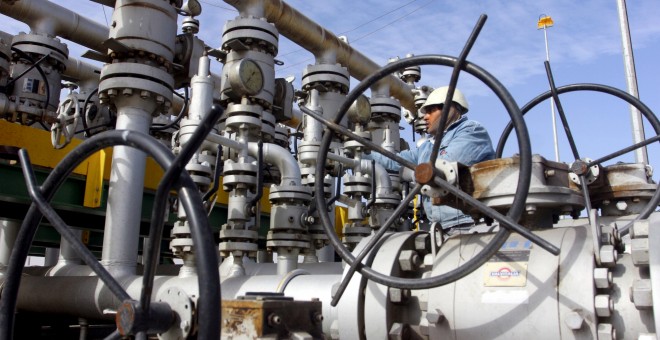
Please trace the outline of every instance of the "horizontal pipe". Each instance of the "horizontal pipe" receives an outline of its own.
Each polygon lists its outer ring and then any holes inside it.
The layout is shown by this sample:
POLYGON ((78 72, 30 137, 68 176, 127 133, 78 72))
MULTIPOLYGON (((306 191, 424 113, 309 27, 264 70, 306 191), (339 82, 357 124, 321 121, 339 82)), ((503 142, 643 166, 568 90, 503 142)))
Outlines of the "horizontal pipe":
POLYGON ((33 33, 44 34, 61 37, 99 52, 105 53, 108 50, 102 44, 109 37, 109 29, 105 26, 49 1, 43 0, 22 0, 9 4, 6 2, 0 2, 0 12, 5 15, 29 25, 33 33))
POLYGON ((341 163, 348 166, 352 168, 358 166, 360 163, 360 161, 349 158, 336 154, 332 153, 328 153, 327 156, 328 159, 334 161, 341 163))
POLYGON ((217 144, 219 144, 226 147, 237 150, 243 150, 245 147, 245 145, 238 142, 229 138, 214 133, 210 133, 206 138, 207 141, 217 144))
MULTIPOLYGON (((62 313, 89 318, 99 318, 112 319, 115 315, 109 315, 106 311, 114 311, 120 305, 120 301, 110 292, 96 276, 78 277, 44 277, 22 276, 18 299, 18 308, 25 310, 43 313, 62 313)), ((182 289, 190 296, 198 296, 198 285, 196 276, 184 278, 174 276, 170 277, 156 277, 154 281, 154 298, 171 286, 182 289)), ((118 279, 120 284, 133 299, 138 299, 142 289, 142 276, 129 276, 118 279)))

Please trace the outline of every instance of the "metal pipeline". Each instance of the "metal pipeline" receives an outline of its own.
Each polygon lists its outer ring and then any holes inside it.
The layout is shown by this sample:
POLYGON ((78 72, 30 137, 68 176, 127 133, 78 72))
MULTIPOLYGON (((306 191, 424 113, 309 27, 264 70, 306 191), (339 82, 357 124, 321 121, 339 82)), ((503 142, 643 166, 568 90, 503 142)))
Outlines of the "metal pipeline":
MULTIPOLYGON (((280 185, 291 186, 301 186, 301 173, 296 160, 289 151, 277 145, 269 143, 263 143, 263 151, 264 161, 273 164, 280 171, 282 179, 280 185)), ((258 155, 258 143, 250 142, 252 143, 248 143, 248 151, 250 155, 256 158, 258 155)))
POLYGON ((21 224, 17 221, 2 219, 0 222, 0 267, 4 268, 8 265, 11 252, 13 247, 21 224))
MULTIPOLYGON (((256 17, 264 17, 278 29, 279 33, 314 54, 318 58, 328 54, 327 50, 335 51, 337 61, 348 68, 350 75, 360 80, 380 69, 379 65, 338 38, 338 37, 281 0, 225 0, 225 2, 235 7, 242 16, 252 15, 256 17)), ((409 86, 395 76, 391 75, 383 80, 389 87, 392 96, 400 100, 403 106, 412 112, 416 112, 413 96, 409 86)))
MULTIPOLYGON (((120 275, 135 274, 139 237, 139 228, 141 216, 142 196, 146 164, 146 154, 139 150, 124 146, 116 146, 113 150, 113 155, 105 225, 102 258, 102 263, 115 276, 120 275)), ((147 134, 152 120, 150 111, 141 109, 137 105, 133 107, 119 107, 116 130, 131 130, 147 134)))
POLYGON ((94 50, 105 53, 108 49, 101 44, 108 38, 109 31, 108 28, 67 9, 49 1, 43 0, 22 0, 15 2, 11 5, 5 2, 0 2, 0 12, 5 15, 25 23, 29 25, 33 33, 44 34, 61 37, 94 50))
MULTIPOLYGON (((392 185, 390 177, 388 173, 384 167, 378 163, 374 163, 374 170, 376 185, 376 192, 377 196, 382 193, 391 194, 393 191, 392 185)), ((371 163, 368 160, 367 162, 371 163)))
POLYGON ((100 75, 101 69, 98 67, 75 58, 69 57, 65 64, 66 68, 62 75, 65 78, 75 79, 81 89, 83 89, 91 91, 97 88, 100 80, 100 75))

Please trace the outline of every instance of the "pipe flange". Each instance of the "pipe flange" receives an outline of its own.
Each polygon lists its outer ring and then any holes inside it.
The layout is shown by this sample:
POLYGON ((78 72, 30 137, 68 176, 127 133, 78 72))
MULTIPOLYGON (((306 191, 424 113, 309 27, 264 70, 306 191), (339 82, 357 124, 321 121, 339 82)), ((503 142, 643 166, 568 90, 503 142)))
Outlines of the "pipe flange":
POLYGON ((185 168, 187 171, 193 174, 199 174, 205 176, 210 176, 214 173, 213 172, 212 168, 208 165, 201 164, 189 163, 185 168))
MULTIPOLYGON (((258 252, 258 247, 257 243, 249 242, 245 242, 225 241, 221 239, 220 243, 218 248, 221 256, 226 257, 235 252, 243 252, 244 254, 248 254, 248 256, 256 256, 257 250, 258 252)), ((254 241, 256 242, 256 238, 254 241)))
POLYGON ((252 175, 256 175, 258 170, 258 166, 254 164, 250 163, 242 162, 234 162, 230 160, 226 160, 224 167, 224 172, 229 174, 238 173, 246 173, 252 175))
POLYGON ((69 52, 66 44, 62 43, 58 38, 53 38, 36 34, 19 33, 12 40, 12 47, 16 48, 26 53, 31 53, 41 55, 49 55, 50 58, 58 63, 58 67, 62 72, 65 68, 65 64, 68 59, 69 52))
POLYGON ((373 118, 378 118, 380 117, 393 120, 393 121, 398 123, 401 119, 401 105, 399 101, 393 98, 385 97, 374 97, 370 99, 372 115, 373 118))
POLYGON ((236 104, 230 103, 225 111, 223 116, 226 117, 224 124, 227 129, 236 130, 247 125, 248 128, 260 130, 262 126, 262 122, 261 117, 264 109, 259 105, 243 104, 236 104))
POLYGON ((219 231, 219 238, 222 240, 236 241, 245 240, 256 240, 258 237, 258 233, 257 231, 242 229, 223 229, 219 231))
POLYGON ((309 65, 304 69, 301 81, 303 90, 308 91, 312 88, 318 85, 324 87, 327 91, 322 92, 328 92, 332 91, 347 94, 348 92, 350 81, 350 75, 347 69, 338 64, 316 64, 314 65, 309 65))
POLYGON ((138 96, 143 100, 153 100, 158 106, 152 115, 157 116, 161 113, 167 113, 171 105, 174 81, 173 76, 166 71, 159 68, 147 65, 134 63, 115 63, 105 65, 101 72, 101 80, 99 86, 99 98, 102 103, 113 102, 127 97, 138 96))
POLYGON ((268 250, 272 250, 276 252, 277 248, 290 248, 305 249, 309 248, 309 242, 286 241, 279 240, 275 240, 273 241, 267 241, 266 245, 268 250))
POLYGON ((193 301, 186 293, 186 292, 176 287, 170 287, 166 290, 160 292, 157 297, 157 301, 168 304, 172 311, 175 313, 176 319, 172 327, 165 332, 158 334, 158 338, 162 340, 167 340, 186 339, 192 332, 194 327, 193 312, 195 306, 193 301))
POLYGON ((261 128, 262 136, 265 142, 272 142, 275 137, 276 133, 276 127, 275 116, 270 112, 266 111, 262 111, 261 122, 261 128))
POLYGON ((401 201, 401 199, 400 195, 399 195, 395 193, 391 194, 378 194, 376 195, 377 197, 374 203, 374 204, 379 205, 392 206, 396 207, 401 201))
POLYGON ((282 147, 287 148, 289 147, 289 133, 286 127, 280 124, 275 125, 275 130, 274 143, 282 147))
POLYGON ((293 201, 298 201, 303 203, 307 203, 311 202, 312 196, 312 192, 310 187, 304 186, 284 186, 273 185, 270 190, 269 199, 273 204, 280 200, 293 201))
POLYGON ((349 195, 359 195, 365 198, 370 198, 371 194, 371 186, 369 185, 355 185, 357 184, 350 185, 344 184, 344 194, 349 195))
POLYGON ((274 25, 263 20, 251 17, 253 18, 240 18, 226 22, 223 32, 222 43, 221 48, 226 51, 251 49, 264 50, 268 53, 273 56, 277 55, 278 51, 278 41, 279 33, 274 25))

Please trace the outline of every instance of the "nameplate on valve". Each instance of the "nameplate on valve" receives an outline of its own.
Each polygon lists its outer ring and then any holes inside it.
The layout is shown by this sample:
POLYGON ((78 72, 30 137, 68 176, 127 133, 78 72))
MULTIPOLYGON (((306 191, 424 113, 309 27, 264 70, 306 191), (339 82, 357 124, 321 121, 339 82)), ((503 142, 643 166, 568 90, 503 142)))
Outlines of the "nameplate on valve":
POLYGON ((528 240, 511 237, 488 262, 484 264, 484 287, 524 287, 527 283, 527 270, 532 243, 528 240))

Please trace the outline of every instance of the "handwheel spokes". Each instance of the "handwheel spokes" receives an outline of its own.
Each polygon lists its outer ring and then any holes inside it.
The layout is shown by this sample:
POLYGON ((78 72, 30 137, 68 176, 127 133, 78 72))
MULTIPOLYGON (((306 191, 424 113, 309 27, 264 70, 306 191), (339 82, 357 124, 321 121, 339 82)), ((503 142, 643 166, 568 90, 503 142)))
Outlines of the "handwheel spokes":
POLYGON ((595 165, 599 165, 605 162, 627 153, 656 142, 660 141, 660 134, 655 136, 647 139, 641 142, 632 145, 595 160, 588 162, 586 166, 589 168, 595 165))
POLYGON ((457 60, 454 66, 448 87, 447 93, 443 107, 438 129, 435 136, 438 143, 434 143, 430 157, 430 163, 434 164, 438 155, 445 128, 450 110, 451 104, 460 73, 467 59, 467 57, 473 46, 487 19, 486 15, 482 14, 479 18, 457 60))
POLYGON ((81 258, 98 276, 107 286, 118 299, 122 301, 130 299, 129 295, 104 267, 98 262, 96 258, 66 224, 50 205, 43 196, 36 182, 36 179, 30 161, 29 155, 24 148, 19 151, 19 157, 29 195, 38 208, 53 225, 58 232, 66 239, 81 258))
POLYGON ((434 175, 433 180, 434 184, 441 187, 465 202, 480 210, 485 215, 500 222, 504 228, 517 232, 535 244, 554 255, 559 255, 560 249, 546 240, 533 233, 529 230, 513 221, 510 217, 503 215, 494 209, 484 204, 458 188, 452 185, 442 178, 442 174, 439 169, 433 166, 434 175))
POLYGON ((331 305, 336 306, 352 278, 355 272, 359 266, 362 266, 362 261, 385 234, 389 229, 390 225, 404 212, 408 205, 421 190, 422 186, 421 184, 417 184, 409 193, 402 202, 388 218, 375 235, 368 242, 351 264, 349 269, 338 288, 336 292, 332 298, 331 305))
POLYGON ((550 86, 550 90, 561 121, 574 157, 577 161, 581 158, 578 151, 564 112, 563 107, 560 102, 557 90, 552 73, 549 61, 545 61, 544 63, 548 79, 550 86))
POLYGON ((399 164, 413 170, 416 168, 416 164, 407 160, 392 152, 387 150, 381 146, 376 144, 369 140, 356 134, 345 128, 331 121, 302 105, 300 107, 302 112, 308 115, 312 118, 320 122, 334 132, 345 135, 362 144, 369 149, 376 151, 387 157, 399 162, 399 164))
MULTIPOLYGON (((503 85, 488 73, 470 62, 466 62, 461 70, 470 73, 489 87, 503 104, 512 119, 515 123, 520 156, 520 174, 513 202, 507 216, 512 220, 517 220, 523 212, 531 177, 531 150, 526 127, 520 113, 520 109, 503 85)), ((458 267, 446 273, 426 278, 404 278, 382 274, 363 264, 357 264, 356 269, 366 279, 394 288, 421 289, 436 287, 453 282, 469 274, 478 268, 500 249, 510 234, 508 228, 501 228, 483 250, 458 267)), ((317 164, 325 164, 330 144, 335 132, 343 133, 342 129, 337 126, 352 104, 358 96, 379 81, 393 72, 403 68, 422 65, 437 65, 453 67, 456 63, 456 59, 448 56, 431 55, 407 58, 388 64, 373 74, 367 77, 351 91, 339 109, 334 121, 330 123, 320 117, 316 113, 301 109, 315 119, 324 123, 332 132, 326 131, 321 142, 317 164)), ((351 252, 344 246, 334 232, 334 228, 328 215, 323 209, 319 208, 319 214, 324 230, 335 249, 342 259, 352 266, 355 258, 351 252)), ((318 206, 325 208, 324 189, 319 181, 315 187, 315 199, 318 206)), ((361 140, 352 134, 344 134, 371 148, 373 143, 361 140)), ((324 176, 324 167, 318 166, 315 175, 320 178, 324 176)), ((414 168, 418 165, 408 162, 400 162, 404 167, 414 168)), ((385 156, 396 161, 400 161, 390 153, 382 152, 385 156)), ((373 146, 373 150, 382 151, 378 146, 373 146)), ((489 210, 491 216, 503 217, 499 214, 495 215, 489 210)))
MULTIPOLYGON (((575 162, 582 162, 583 168, 589 168, 594 165, 597 165, 649 144, 660 141, 660 121, 647 105, 646 105, 637 98, 624 91, 607 85, 584 83, 578 84, 564 85, 556 89, 554 94, 552 90, 541 94, 531 100, 521 108, 521 113, 524 115, 540 103, 556 95, 573 92, 586 91, 598 92, 616 97, 626 102, 637 109, 646 119, 650 124, 655 132, 656 136, 592 161, 584 161, 579 159, 575 162)), ((626 235, 628 231, 635 221, 642 219, 646 219, 656 208, 660 203, 660 190, 656 190, 645 207, 641 209, 638 216, 624 226, 617 228, 621 236, 626 235)), ((496 151, 496 157, 501 157, 508 138, 513 129, 514 123, 510 122, 505 128, 499 140, 496 151)), ((583 193, 586 189, 587 188, 583 188, 583 193)), ((660 189, 660 183, 657 188, 660 189)))
MULTIPOLYGON (((148 135, 135 132, 114 130, 103 133, 88 139, 76 147, 74 151, 66 155, 51 172, 41 186, 37 187, 33 176, 29 179, 28 189, 36 189, 40 195, 34 195, 35 201, 30 207, 21 228, 7 268, 7 273, 0 301, 0 338, 12 338, 14 318, 21 275, 33 239, 42 216, 55 211, 47 209, 43 212, 36 202, 42 197, 41 206, 47 206, 57 190, 71 173, 73 169, 93 154, 104 148, 120 145, 136 148, 152 157, 164 170, 172 166, 174 157, 169 149, 148 135)), ((218 269, 217 252, 198 188, 188 173, 182 173, 175 185, 179 192, 179 198, 190 223, 192 240, 196 245, 196 265, 198 276, 198 299, 195 307, 197 336, 201 339, 216 339, 220 337, 220 329, 216 322, 220 317, 220 286, 218 269)), ((141 313, 142 309, 135 300, 123 300, 137 307, 138 312, 131 315, 149 319, 135 327, 132 334, 143 332, 159 332, 164 326, 159 317, 172 315, 169 305, 163 306, 153 302, 147 313, 141 313)), ((12 157, 11 150, 0 148, 0 155, 12 157)), ((91 267, 100 266, 95 257, 87 264, 91 267)), ((72 240, 68 241, 73 245, 82 245, 72 240)), ((60 224, 67 228, 63 222, 60 224)))

